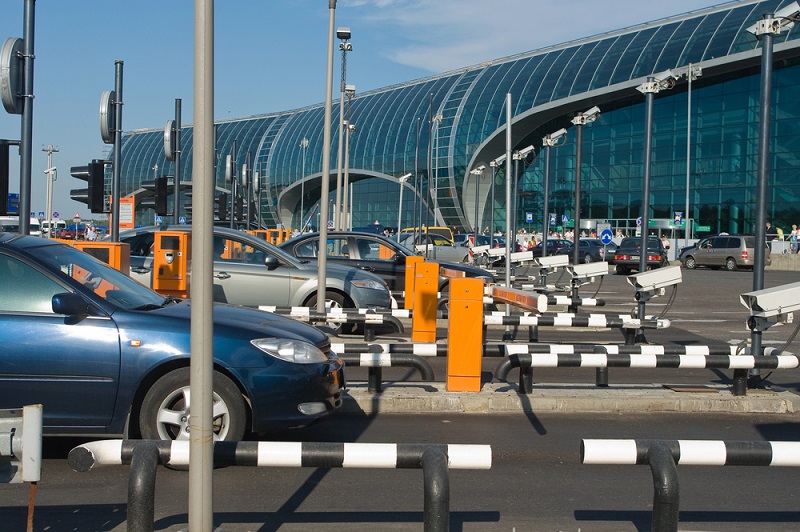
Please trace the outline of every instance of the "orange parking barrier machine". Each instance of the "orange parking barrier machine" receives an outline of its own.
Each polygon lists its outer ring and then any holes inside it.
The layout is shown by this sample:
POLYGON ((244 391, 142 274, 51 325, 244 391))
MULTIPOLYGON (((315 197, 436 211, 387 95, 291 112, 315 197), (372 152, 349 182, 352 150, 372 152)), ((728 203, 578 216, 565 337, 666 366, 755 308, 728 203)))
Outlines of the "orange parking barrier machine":
POLYGON ((481 367, 484 337, 483 324, 483 306, 484 284, 482 280, 471 278, 453 278, 449 285, 448 353, 447 362, 447 378, 446 389, 450 392, 479 392, 481 388, 481 367))
POLYGON ((404 309, 409 310, 414 309, 414 273, 416 264, 420 263, 425 259, 421 256, 407 256, 405 264, 406 268, 404 288, 404 309))
POLYGON ((71 244, 76 248, 102 261, 126 275, 130 275, 130 247, 127 243, 103 241, 75 241, 71 244))
POLYGON ((412 320, 412 342, 432 343, 436 341, 436 322, 439 268, 439 263, 421 261, 417 262, 414 270, 413 297, 414 298, 412 320))
POLYGON ((189 297, 189 268, 191 260, 191 233, 183 231, 159 231, 155 233, 153 266, 152 271, 152 289, 161 294, 184 298, 189 297))

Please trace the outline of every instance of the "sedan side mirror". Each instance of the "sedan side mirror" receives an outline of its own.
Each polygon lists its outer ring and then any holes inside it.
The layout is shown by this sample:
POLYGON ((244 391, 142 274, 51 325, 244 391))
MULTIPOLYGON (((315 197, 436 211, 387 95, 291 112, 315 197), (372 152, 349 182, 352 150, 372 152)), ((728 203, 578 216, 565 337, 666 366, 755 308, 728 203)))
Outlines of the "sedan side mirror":
POLYGON ((52 308, 54 313, 69 316, 87 316, 91 314, 90 308, 88 304, 80 295, 74 293, 66 292, 57 294, 52 297, 52 308))
POLYGON ((272 270, 277 268, 280 264, 279 260, 275 257, 271 255, 267 255, 264 261, 265 266, 269 269, 272 270))

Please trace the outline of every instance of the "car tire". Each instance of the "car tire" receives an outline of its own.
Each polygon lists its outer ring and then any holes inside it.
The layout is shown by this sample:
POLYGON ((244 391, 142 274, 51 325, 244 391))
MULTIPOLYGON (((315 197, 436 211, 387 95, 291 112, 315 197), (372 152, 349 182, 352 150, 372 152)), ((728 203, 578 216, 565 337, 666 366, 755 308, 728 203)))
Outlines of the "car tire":
POLYGON ((697 264, 695 259, 691 256, 687 256, 684 260, 684 264, 685 268, 690 269, 695 269, 697 268, 697 264))
POLYGON ((734 258, 730 257, 726 259, 725 265, 725 269, 729 271, 733 271, 737 270, 737 264, 734 258))
MULTIPOLYGON (((326 308, 337 309, 355 309, 355 305, 346 297, 336 292, 326 291, 326 308)), ((335 334, 344 333, 351 333, 357 331, 357 324, 326 323, 325 326, 330 328, 335 334)), ((305 305, 311 309, 315 308, 317 304, 317 296, 315 292, 307 301, 305 305)))
MULTIPOLYGON (((189 409, 186 405, 189 389, 190 370, 187 366, 167 373, 156 381, 147 392, 142 402, 139 417, 139 429, 143 439, 166 440, 188 440, 190 436, 189 431, 189 409)), ((239 389, 227 376, 215 371, 213 377, 213 428, 215 441, 239 441, 245 436, 247 419, 245 402, 239 389)))

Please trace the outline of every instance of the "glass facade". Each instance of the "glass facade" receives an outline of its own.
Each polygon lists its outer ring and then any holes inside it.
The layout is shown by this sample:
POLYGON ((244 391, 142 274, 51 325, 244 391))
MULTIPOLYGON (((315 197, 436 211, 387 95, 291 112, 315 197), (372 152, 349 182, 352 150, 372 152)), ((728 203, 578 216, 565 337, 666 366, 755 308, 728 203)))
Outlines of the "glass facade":
MULTIPOLYGON (((655 97, 650 218, 672 218, 674 211, 685 211, 687 172, 686 134, 691 131, 689 176, 690 218, 714 231, 753 232, 758 126, 760 42, 746 29, 759 18, 788 4, 788 0, 750 1, 726 4, 357 95, 348 102, 345 119, 355 126, 349 146, 349 175, 353 192, 352 227, 378 222, 394 227, 401 207, 404 225, 412 225, 415 206, 425 205, 423 222, 469 230, 476 226, 505 225, 505 166, 499 167, 492 196, 488 161, 505 152, 506 94, 511 94, 514 150, 534 143, 537 155, 519 168, 516 225, 541 229, 544 158, 539 155, 542 136, 568 124, 574 113, 598 104, 603 110, 599 120, 583 128, 581 219, 634 219, 640 215, 644 152, 644 97, 634 90, 650 74, 691 65, 702 67, 704 74, 693 83, 691 120, 687 119, 688 86, 685 80, 655 97), (413 173, 399 206, 399 176, 413 173), (482 164, 487 167, 478 185, 470 171, 482 164), (533 224, 526 224, 527 212, 533 213, 533 224)), ((246 163, 261 176, 257 210, 266 226, 299 227, 301 214, 317 223, 314 213, 320 200, 324 108, 320 104, 301 109, 217 123, 217 150, 223 163, 235 140, 237 168, 246 163)), ((799 222, 797 152, 800 135, 797 124, 800 29, 792 28, 774 37, 776 53, 768 216, 779 225, 799 222)), ((173 171, 163 155, 163 130, 126 132, 123 142, 122 194, 136 192, 144 181, 173 171)), ((549 211, 569 215, 574 204, 575 160, 574 132, 570 130, 565 144, 551 150, 549 211)), ((182 128, 182 177, 191 182, 192 127, 182 128)), ((333 126, 330 166, 335 179, 339 138, 333 126)), ((217 188, 226 191, 224 164, 216 164, 217 188)), ((333 109, 333 125, 341 121, 337 104, 333 109)))

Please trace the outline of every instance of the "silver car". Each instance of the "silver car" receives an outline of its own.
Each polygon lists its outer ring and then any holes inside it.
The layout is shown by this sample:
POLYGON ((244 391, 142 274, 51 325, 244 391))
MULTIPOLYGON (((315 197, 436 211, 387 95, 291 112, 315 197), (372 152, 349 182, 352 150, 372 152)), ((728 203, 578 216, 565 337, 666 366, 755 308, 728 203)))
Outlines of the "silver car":
POLYGON ((421 233, 416 234, 416 239, 414 233, 402 233, 391 238, 393 240, 408 248, 413 249, 422 255, 426 255, 429 260, 434 260, 463 263, 467 263, 469 258, 469 248, 458 245, 442 236, 432 233, 425 234, 421 233))
MULTIPOLYGON (((215 301, 250 307, 258 307, 264 305, 287 306, 315 306, 317 301, 318 272, 316 263, 299 260, 261 239, 240 231, 218 227, 214 227, 214 248, 219 253, 215 256, 213 277, 215 301)), ((326 285, 326 305, 331 307, 352 308, 387 308, 391 306, 390 292, 384 281, 375 275, 358 269, 329 264, 327 268, 326 285)), ((148 286, 152 286, 153 245, 156 231, 162 228, 153 226, 128 231, 120 233, 120 241, 130 245, 131 277, 148 286)), ((189 226, 169 226, 169 230, 190 231, 189 226)))

